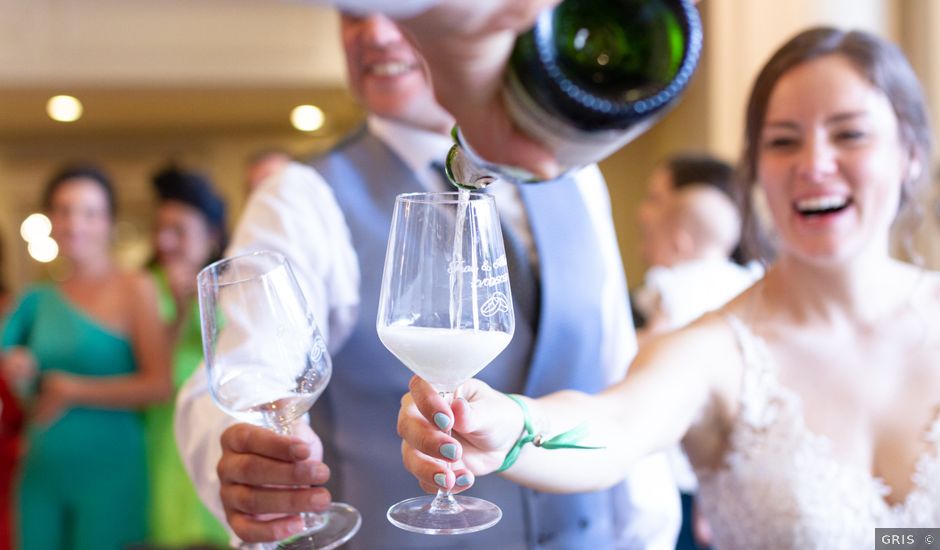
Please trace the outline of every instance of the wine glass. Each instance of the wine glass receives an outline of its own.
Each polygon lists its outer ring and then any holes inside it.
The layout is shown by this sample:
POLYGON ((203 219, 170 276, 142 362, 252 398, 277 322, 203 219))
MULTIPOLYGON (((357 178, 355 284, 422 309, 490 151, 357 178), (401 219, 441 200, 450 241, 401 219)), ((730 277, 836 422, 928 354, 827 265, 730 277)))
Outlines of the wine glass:
MULTIPOLYGON (((221 409, 240 421, 262 426, 284 435, 290 435, 291 425, 308 411, 326 387, 331 375, 331 360, 324 341, 288 263, 283 255, 267 250, 220 260, 206 267, 198 274, 197 281, 204 352, 211 395, 221 409)), ((303 533, 279 542, 278 548, 298 550, 335 548, 350 539, 359 529, 361 518, 357 510, 347 504, 333 503, 326 512, 302 514, 306 528, 303 533)))
MULTIPOLYGON (((482 369, 508 345, 514 330, 514 320, 506 259, 498 215, 493 198, 487 195, 463 191, 447 193, 416 193, 399 195, 396 200, 386 257, 377 318, 377 331, 381 341, 407 367, 430 383, 450 402, 461 384, 482 369)), ((435 497, 425 496, 408 499, 391 506, 387 515, 391 523, 406 530, 428 534, 462 534, 486 529, 498 522, 502 514, 498 506, 485 500, 439 490, 435 497)))

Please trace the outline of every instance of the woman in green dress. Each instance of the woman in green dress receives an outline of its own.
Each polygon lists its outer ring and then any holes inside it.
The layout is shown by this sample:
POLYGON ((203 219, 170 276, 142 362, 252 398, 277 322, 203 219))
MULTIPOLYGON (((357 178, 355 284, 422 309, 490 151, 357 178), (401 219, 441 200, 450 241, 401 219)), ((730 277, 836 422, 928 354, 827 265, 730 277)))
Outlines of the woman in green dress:
MULTIPOLYGON (((226 242, 224 202, 214 191, 210 182, 199 174, 170 167, 158 172, 153 181, 158 197, 154 237, 155 259, 152 273, 158 289, 161 317, 172 345, 172 375, 174 394, 202 361, 202 348, 198 309, 196 301, 196 275, 200 269, 220 256, 226 242)), ((227 545, 228 536, 221 524, 200 501, 179 457, 173 434, 173 401, 151 407, 146 412, 149 467, 151 480, 150 543, 162 547, 180 547, 196 544, 227 545)))
POLYGON ((46 186, 42 203, 52 222, 52 235, 69 267, 69 275, 59 282, 34 285, 22 295, 3 327, 4 376, 25 395, 30 416, 18 490, 19 547, 24 549, 117 550, 144 540, 146 533, 147 481, 143 427, 137 409, 169 398, 171 391, 167 347, 158 314, 156 290, 151 279, 142 273, 123 271, 116 266, 109 252, 115 217, 115 199, 110 180, 94 167, 72 167, 59 172, 46 186))

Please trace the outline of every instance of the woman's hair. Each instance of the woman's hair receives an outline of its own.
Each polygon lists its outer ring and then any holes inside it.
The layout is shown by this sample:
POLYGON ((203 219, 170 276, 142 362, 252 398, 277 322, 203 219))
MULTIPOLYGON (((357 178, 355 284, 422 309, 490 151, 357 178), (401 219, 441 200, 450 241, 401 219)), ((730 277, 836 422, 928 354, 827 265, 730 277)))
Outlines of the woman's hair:
POLYGON ((770 96, 781 77, 798 65, 828 55, 840 55, 849 61, 872 85, 883 93, 889 101, 897 118, 901 141, 909 150, 921 169, 919 174, 906 175, 902 187, 901 207, 898 218, 916 227, 923 216, 913 199, 917 186, 921 184, 929 173, 932 147, 932 134, 925 99, 919 82, 906 58, 898 47, 872 34, 862 31, 844 31, 829 27, 817 27, 801 32, 783 45, 769 60, 756 78, 747 106, 743 154, 737 170, 737 191, 743 214, 745 243, 751 255, 766 259, 772 254, 757 221, 752 204, 751 191, 756 182, 760 140, 770 96))
POLYGON ((174 164, 169 164, 158 171, 151 179, 158 196, 159 202, 176 201, 187 205, 197 210, 203 217, 216 243, 207 264, 219 260, 227 246, 228 238, 226 227, 226 206, 224 201, 215 189, 211 181, 206 176, 194 171, 181 169, 174 164))
POLYGON ((112 220, 116 217, 117 208, 115 192, 110 178, 99 168, 90 164, 77 164, 67 166, 56 173, 46 184, 43 191, 41 204, 43 209, 47 211, 51 210, 53 198, 56 192, 64 185, 75 179, 84 179, 94 182, 105 194, 108 206, 108 212, 112 220))

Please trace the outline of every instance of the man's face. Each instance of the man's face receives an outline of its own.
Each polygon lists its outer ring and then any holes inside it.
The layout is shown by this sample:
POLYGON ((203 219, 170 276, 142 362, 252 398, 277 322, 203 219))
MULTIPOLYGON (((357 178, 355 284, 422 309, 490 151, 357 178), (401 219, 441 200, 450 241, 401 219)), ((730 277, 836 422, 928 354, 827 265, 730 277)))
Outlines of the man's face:
POLYGON ((367 110, 381 116, 409 122, 421 115, 422 109, 427 109, 429 104, 434 102, 433 93, 421 59, 393 21, 379 14, 361 17, 344 14, 342 18, 342 38, 346 56, 350 87, 355 95, 367 110))

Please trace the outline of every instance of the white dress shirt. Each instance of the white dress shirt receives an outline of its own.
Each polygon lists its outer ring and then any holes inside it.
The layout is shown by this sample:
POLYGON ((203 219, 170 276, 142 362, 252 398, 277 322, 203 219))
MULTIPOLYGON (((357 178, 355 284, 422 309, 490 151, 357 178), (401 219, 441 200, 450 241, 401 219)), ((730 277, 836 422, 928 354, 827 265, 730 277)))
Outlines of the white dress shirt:
MULTIPOLYGON (((353 327, 359 301, 359 268, 343 215, 329 186, 314 169, 293 162, 277 178, 262 185, 250 199, 226 253, 227 257, 252 250, 273 249, 283 253, 291 263, 307 300, 311 303, 331 351, 338 350, 353 327)), ((598 167, 590 166, 576 176, 603 250, 605 265, 602 366, 609 384, 621 379, 636 350, 636 340, 628 305, 627 290, 611 215, 609 196, 598 167)), ((199 367, 178 394, 175 422, 177 444, 186 467, 203 501, 215 515, 224 521, 216 469, 221 453, 219 441, 223 431, 236 422, 214 406, 208 391, 204 365, 199 367)), ((679 523, 679 509, 669 469, 663 456, 657 455, 639 462, 630 477, 631 506, 656 511, 629 523, 630 539, 647 541, 645 549, 671 549, 679 523)), ((430 164, 442 158, 452 143, 450 138, 373 116, 368 119, 368 130, 389 146, 430 190, 443 190, 446 185, 430 164)), ((492 188, 501 214, 529 243, 533 242, 525 221, 525 211, 513 186, 498 181, 492 188)))

